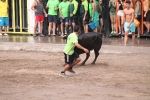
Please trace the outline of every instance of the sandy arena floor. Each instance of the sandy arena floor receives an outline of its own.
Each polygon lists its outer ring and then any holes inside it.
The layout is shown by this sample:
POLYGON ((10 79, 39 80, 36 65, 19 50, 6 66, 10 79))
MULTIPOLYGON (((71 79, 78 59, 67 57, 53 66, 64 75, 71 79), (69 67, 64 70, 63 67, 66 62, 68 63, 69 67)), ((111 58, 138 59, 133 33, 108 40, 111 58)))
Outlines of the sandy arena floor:
MULTIPOLYGON (((90 57, 85 66, 81 66, 77 65, 74 69, 76 72, 76 74, 72 74, 68 72, 66 74, 70 77, 66 78, 59 77, 59 74, 62 69, 62 65, 64 61, 63 57, 63 53, 57 52, 46 52, 24 51, 0 51, 0 100, 150 100, 150 48, 140 47, 136 47, 126 46, 128 47, 121 46, 117 46, 121 52, 117 51, 118 49, 115 50, 112 46, 106 46, 102 51, 95 65, 90 64, 94 58, 94 54, 92 52, 90 57), (106 52, 111 51, 112 48, 112 52, 106 52), (125 51, 128 50, 129 52, 125 51)), ((85 55, 81 55, 81 59, 84 59, 85 55)))

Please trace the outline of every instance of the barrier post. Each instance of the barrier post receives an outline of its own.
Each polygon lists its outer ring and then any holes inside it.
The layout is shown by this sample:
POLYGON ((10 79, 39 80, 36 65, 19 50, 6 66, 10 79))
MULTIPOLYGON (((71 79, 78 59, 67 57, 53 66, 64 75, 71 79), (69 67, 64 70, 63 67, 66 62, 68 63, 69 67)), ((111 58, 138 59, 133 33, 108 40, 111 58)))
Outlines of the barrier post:
POLYGON ((118 8, 118 0, 116 0, 116 34, 118 34, 118 14, 117 16, 118 8))
POLYGON ((27 29, 28 31, 26 32, 29 32, 29 28, 28 21, 29 20, 28 17, 28 8, 29 10, 28 2, 30 1, 27 0, 27 29))
POLYGON ((12 19, 12 23, 13 27, 12 25, 13 31, 14 32, 16 32, 15 25, 16 25, 15 21, 16 23, 15 16, 15 0, 12 0, 12 17, 13 15, 12 19))
POLYGON ((141 20, 142 18, 141 25, 141 31, 143 35, 144 33, 144 4, 142 0, 142 16, 141 20))
POLYGON ((20 18, 20 32, 22 32, 22 0, 19 0, 19 6, 20 18))

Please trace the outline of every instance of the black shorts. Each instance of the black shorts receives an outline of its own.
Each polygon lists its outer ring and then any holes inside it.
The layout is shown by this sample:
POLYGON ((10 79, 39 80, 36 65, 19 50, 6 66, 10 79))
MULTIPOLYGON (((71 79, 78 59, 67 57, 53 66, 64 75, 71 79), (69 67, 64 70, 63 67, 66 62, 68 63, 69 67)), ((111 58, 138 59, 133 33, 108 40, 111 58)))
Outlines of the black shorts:
POLYGON ((146 15, 146 21, 149 21, 150 23, 150 10, 149 10, 146 15))
POLYGON ((82 20, 82 24, 85 25, 85 24, 89 24, 89 19, 86 18, 83 22, 83 18, 81 18, 82 20))
POLYGON ((138 21, 141 22, 141 15, 138 15, 137 18, 138 21))
POLYGON ((58 16, 56 15, 48 15, 48 22, 56 22, 57 24, 58 20, 58 16))
POLYGON ((68 64, 72 64, 74 61, 75 60, 80 57, 79 56, 75 51, 72 55, 68 55, 64 53, 65 59, 65 63, 68 64))
POLYGON ((99 19, 103 18, 102 17, 102 15, 99 15, 99 19))
POLYGON ((78 18, 70 18, 71 22, 71 23, 75 23, 77 26, 78 18))
POLYGON ((57 22, 58 26, 59 25, 61 24, 60 19, 60 17, 57 22))

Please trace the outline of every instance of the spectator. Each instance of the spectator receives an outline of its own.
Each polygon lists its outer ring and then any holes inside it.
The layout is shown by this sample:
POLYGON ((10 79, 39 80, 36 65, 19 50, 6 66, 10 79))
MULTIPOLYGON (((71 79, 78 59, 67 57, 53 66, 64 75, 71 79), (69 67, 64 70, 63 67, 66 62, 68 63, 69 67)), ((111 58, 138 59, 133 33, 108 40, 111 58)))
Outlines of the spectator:
POLYGON ((44 36, 42 33, 43 27, 44 15, 43 15, 44 13, 47 18, 47 14, 43 6, 42 1, 43 0, 35 0, 32 5, 31 9, 35 12, 35 21, 34 32, 33 36, 36 36, 36 31, 38 23, 39 21, 40 23, 40 36, 44 36))
POLYGON ((59 8, 60 16, 61 28, 62 35, 61 33, 62 38, 64 35, 64 23, 65 25, 65 29, 66 27, 65 34, 66 35, 68 31, 69 14, 69 7, 70 3, 68 1, 64 0, 60 3, 59 8))
POLYGON ((100 33, 101 35, 103 29, 103 25, 102 12, 102 0, 99 0, 99 16, 100 28, 100 33))
POLYGON ((123 8, 124 4, 124 0, 118 0, 117 6, 118 12, 117 11, 118 18, 119 32, 119 34, 124 34, 123 29, 124 17, 123 8))
POLYGON ((111 24, 112 30, 111 34, 116 34, 116 0, 110 0, 109 2, 110 14, 111 24))
POLYGON ((96 29, 93 31, 97 32, 97 28, 99 27, 99 13, 98 12, 99 8, 99 4, 97 0, 94 0, 93 5, 93 10, 94 8, 93 12, 94 10, 93 15, 94 13, 93 18, 93 22, 95 23, 96 29))
POLYGON ((90 20, 92 20, 94 15, 93 11, 94 13, 94 11, 93 7, 94 9, 94 5, 93 0, 90 0, 89 4, 89 8, 90 20))
POLYGON ((88 28, 89 18, 88 5, 88 1, 86 0, 82 0, 82 3, 80 7, 80 15, 84 29, 84 32, 87 33, 88 33, 88 28))
POLYGON ((0 0, 0 35, 2 35, 2 28, 3 26, 5 31, 4 34, 5 36, 9 35, 5 32, 7 32, 7 26, 9 26, 9 22, 8 13, 8 9, 9 5, 8 7, 8 1, 6 0, 0 0))
POLYGON ((58 11, 59 7, 58 9, 59 5, 59 1, 57 0, 48 0, 46 8, 48 8, 48 23, 49 21, 48 35, 50 36, 51 29, 53 26, 53 36, 57 35, 55 33, 56 28, 56 24, 58 21, 58 11))
POLYGON ((74 26, 77 25, 78 19, 77 10, 78 12, 78 2, 75 0, 70 0, 70 9, 69 7, 70 17, 73 29, 74 31, 74 26))
MULTIPOLYGON (((142 7, 141 0, 135 0, 135 16, 140 23, 141 21, 141 16, 142 10, 141 12, 142 7)), ((137 35, 138 39, 140 36, 141 28, 140 30, 141 25, 138 27, 137 26, 138 37, 137 35)))
POLYGON ((94 31, 97 32, 97 28, 99 25, 99 13, 98 12, 99 8, 98 1, 94 0, 94 3, 93 0, 90 0, 89 7, 90 20, 94 22, 96 27, 94 31))
POLYGON ((128 38, 128 35, 129 31, 132 32, 132 43, 134 46, 135 34, 135 29, 134 20, 134 16, 135 12, 134 14, 134 9, 130 7, 131 5, 130 6, 131 2, 132 1, 126 1, 126 9, 125 7, 124 12, 125 16, 124 14, 125 19, 124 28, 125 32, 124 45, 126 46, 128 38))
POLYGON ((149 4, 150 6, 150 1, 149 0, 145 0, 144 3, 144 13, 145 11, 144 15, 144 19, 146 23, 145 25, 147 28, 147 32, 143 35, 150 35, 150 8, 149 4))

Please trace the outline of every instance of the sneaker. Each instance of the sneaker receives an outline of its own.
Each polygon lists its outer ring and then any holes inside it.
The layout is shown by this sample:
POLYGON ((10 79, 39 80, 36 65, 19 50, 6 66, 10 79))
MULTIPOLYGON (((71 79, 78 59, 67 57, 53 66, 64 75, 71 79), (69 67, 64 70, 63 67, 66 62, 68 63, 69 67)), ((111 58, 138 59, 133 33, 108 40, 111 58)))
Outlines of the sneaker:
POLYGON ((65 35, 61 34, 60 37, 63 37, 65 35))
POLYGON ((138 40, 140 37, 141 36, 137 36, 138 40))
POLYGON ((132 46, 134 46, 133 42, 131 45, 132 46))
POLYGON ((119 35, 121 35, 121 31, 120 30, 119 35))
POLYGON ((122 31, 122 35, 124 35, 124 31, 122 31))
POLYGON ((36 37, 36 34, 33 34, 33 37, 36 37))
POLYGON ((56 36, 56 34, 52 34, 52 36, 56 36))
POLYGON ((8 36, 9 35, 5 33, 4 36, 8 36))
POLYGON ((149 33, 149 32, 147 32, 143 34, 145 35, 143 36, 147 36, 149 33))
POLYGON ((111 34, 114 34, 114 31, 112 31, 111 34))
POLYGON ((67 35, 67 31, 65 29, 65 35, 67 35))
POLYGON ((46 35, 40 34, 40 37, 44 37, 46 35))
POLYGON ((69 69, 66 71, 70 71, 68 72, 75 74, 75 71, 73 69, 69 69))
POLYGON ((115 35, 116 33, 116 31, 112 31, 114 32, 115 35))
POLYGON ((62 71, 59 75, 63 77, 69 77, 63 72, 62 71))
POLYGON ((127 33, 130 35, 133 33, 131 32, 127 33))
POLYGON ((61 33, 61 32, 59 32, 58 34, 60 37, 61 33))

